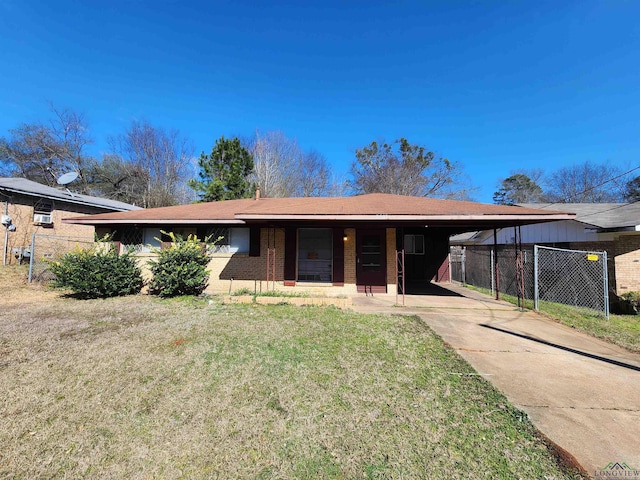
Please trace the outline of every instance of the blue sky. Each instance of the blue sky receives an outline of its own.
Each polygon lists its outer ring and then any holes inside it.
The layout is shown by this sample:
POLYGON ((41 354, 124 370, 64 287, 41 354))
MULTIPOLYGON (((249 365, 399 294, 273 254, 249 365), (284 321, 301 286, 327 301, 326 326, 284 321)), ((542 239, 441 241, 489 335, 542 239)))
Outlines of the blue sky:
POLYGON ((132 119, 144 119, 167 128, 176 128, 193 140, 197 151, 209 151, 219 136, 249 136, 255 131, 282 130, 306 149, 316 149, 327 157, 339 175, 348 172, 354 150, 376 140, 404 137, 461 164, 478 189, 475 199, 489 203, 498 181, 519 168, 553 169, 586 161, 612 163, 624 168, 638 167, 640 147, 640 1, 428 1, 216 2, 121 2, 0 0, 0 136, 21 123, 47 119, 49 102, 86 113, 96 142, 91 153, 98 155, 107 148, 106 136, 122 132, 132 119))

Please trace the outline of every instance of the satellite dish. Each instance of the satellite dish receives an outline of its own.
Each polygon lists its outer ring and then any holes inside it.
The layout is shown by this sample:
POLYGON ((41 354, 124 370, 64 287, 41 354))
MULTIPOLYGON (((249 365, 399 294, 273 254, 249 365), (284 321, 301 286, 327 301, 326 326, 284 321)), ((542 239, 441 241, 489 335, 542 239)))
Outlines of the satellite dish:
POLYGON ((60 185, 66 185, 72 182, 78 178, 79 174, 76 172, 72 171, 72 172, 65 173, 58 177, 56 181, 60 185))

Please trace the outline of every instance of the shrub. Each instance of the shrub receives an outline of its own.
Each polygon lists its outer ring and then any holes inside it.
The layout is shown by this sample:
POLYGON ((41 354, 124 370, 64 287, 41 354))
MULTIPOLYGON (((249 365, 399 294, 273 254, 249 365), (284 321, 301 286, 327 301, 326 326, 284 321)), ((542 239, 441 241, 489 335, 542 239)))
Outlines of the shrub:
POLYGON ((141 271, 130 253, 121 254, 109 243, 100 243, 89 249, 75 251, 67 253, 57 262, 51 262, 51 270, 55 276, 52 284, 55 288, 68 289, 80 298, 102 298, 127 295, 139 293, 143 285, 141 271))
POLYGON ((201 243, 196 236, 190 235, 185 239, 180 235, 162 232, 170 237, 172 242, 169 247, 156 251, 158 259, 149 261, 150 268, 153 277, 150 283, 150 293, 163 297, 169 297, 181 295, 200 295, 208 285, 209 270, 205 270, 209 260, 206 250, 206 246, 201 243))
POLYGON ((640 304, 640 292, 636 291, 630 291, 632 292, 627 292, 621 295, 624 299, 636 305, 640 304))
POLYGON ((623 313, 638 314, 640 310, 640 292, 636 291, 633 291, 622 294, 621 298, 628 304, 627 309, 623 308, 623 313))

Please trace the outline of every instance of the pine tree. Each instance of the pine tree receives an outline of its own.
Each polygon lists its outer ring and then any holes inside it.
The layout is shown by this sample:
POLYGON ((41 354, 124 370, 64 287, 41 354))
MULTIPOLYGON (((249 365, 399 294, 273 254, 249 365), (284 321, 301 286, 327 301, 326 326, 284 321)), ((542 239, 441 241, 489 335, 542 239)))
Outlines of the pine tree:
POLYGON ((198 161, 199 170, 198 179, 192 179, 188 185, 198 193, 200 201, 205 202, 245 198, 249 198, 253 192, 253 187, 248 178, 254 167, 251 155, 241 144, 239 138, 225 139, 223 135, 216 142, 211 153, 207 156, 203 151, 198 161))

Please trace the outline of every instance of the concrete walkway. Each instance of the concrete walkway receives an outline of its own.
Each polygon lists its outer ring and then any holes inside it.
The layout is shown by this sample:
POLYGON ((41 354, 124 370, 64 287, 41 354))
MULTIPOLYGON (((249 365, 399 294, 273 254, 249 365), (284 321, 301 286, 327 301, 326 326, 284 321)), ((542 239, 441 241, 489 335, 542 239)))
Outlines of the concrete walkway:
POLYGON ((512 305, 455 285, 448 285, 439 295, 405 296, 405 306, 395 306, 396 296, 386 295, 353 297, 353 310, 365 313, 417 314, 480 373, 508 397, 515 406, 527 413, 537 428, 555 443, 573 455, 591 476, 611 462, 620 462, 640 471, 640 356, 551 321, 533 312, 521 312, 512 305))

